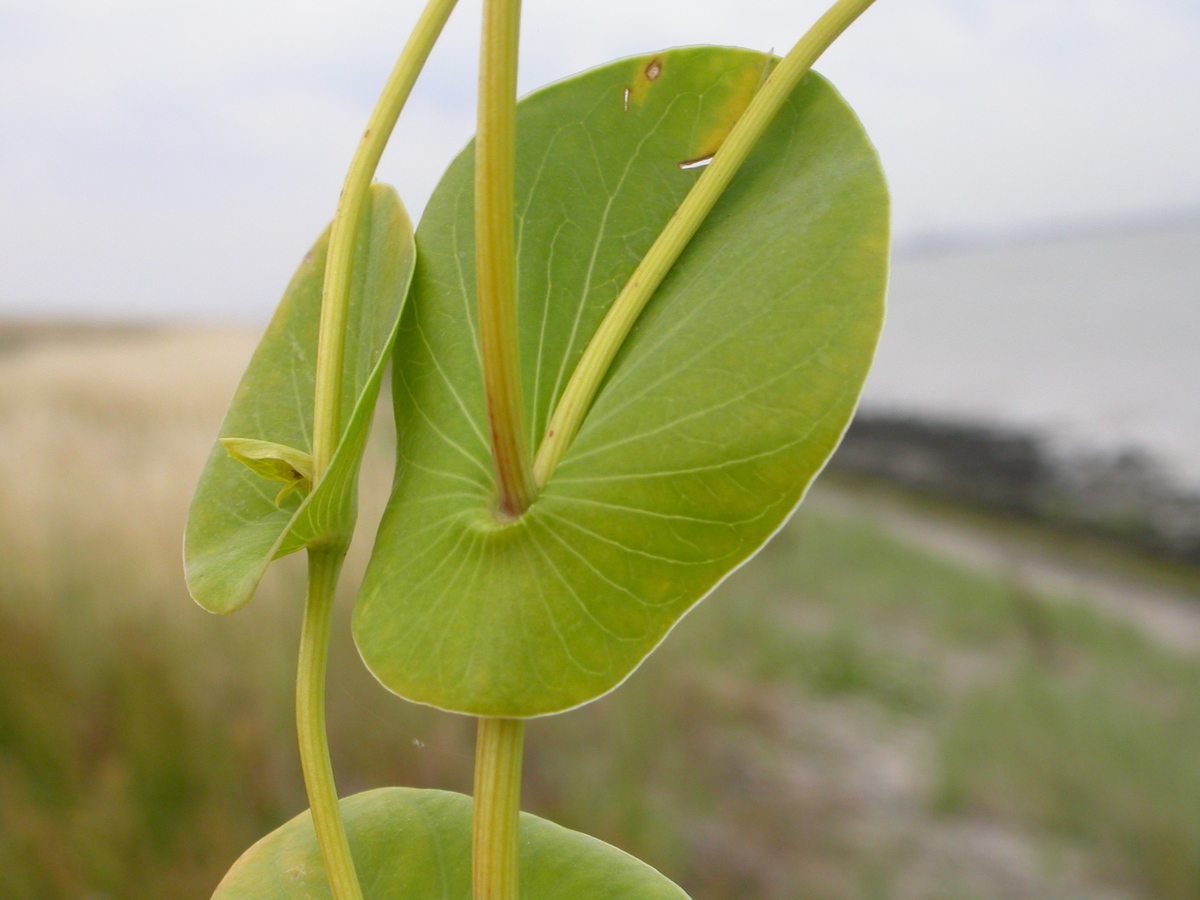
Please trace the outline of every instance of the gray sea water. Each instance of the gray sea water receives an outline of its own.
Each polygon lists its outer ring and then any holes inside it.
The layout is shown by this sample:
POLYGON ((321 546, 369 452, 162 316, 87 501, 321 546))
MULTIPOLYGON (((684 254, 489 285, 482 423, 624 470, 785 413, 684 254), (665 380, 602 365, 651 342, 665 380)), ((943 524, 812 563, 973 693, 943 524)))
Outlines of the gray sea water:
POLYGON ((863 401, 864 411, 887 411, 991 423, 1036 432, 1067 452, 1116 453, 1132 449, 1152 456, 1179 485, 1200 489, 1200 221, 1134 233, 1098 235, 923 254, 896 259, 893 271, 887 324, 863 401))

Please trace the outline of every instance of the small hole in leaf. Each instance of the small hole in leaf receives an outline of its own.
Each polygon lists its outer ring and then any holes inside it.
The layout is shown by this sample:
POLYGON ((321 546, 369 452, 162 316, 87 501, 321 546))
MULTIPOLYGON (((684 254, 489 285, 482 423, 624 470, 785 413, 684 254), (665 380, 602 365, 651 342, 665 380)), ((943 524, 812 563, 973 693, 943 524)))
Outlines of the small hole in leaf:
POLYGON ((624 111, 628 112, 629 110, 631 91, 627 86, 624 90, 623 101, 624 111))
POLYGON ((706 167, 713 160, 712 154, 694 160, 682 161, 678 164, 680 169, 685 170, 691 170, 706 167))
POLYGON ((662 71, 662 63, 661 59, 656 58, 647 65, 645 71, 645 75, 649 81, 655 81, 660 75, 662 71))

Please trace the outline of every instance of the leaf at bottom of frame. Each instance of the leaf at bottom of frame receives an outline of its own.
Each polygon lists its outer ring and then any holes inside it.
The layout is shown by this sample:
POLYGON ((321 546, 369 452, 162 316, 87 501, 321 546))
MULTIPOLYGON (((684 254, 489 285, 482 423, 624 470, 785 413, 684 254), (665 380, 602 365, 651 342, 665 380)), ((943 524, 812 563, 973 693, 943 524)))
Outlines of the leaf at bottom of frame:
MULTIPOLYGON (((365 900, 471 900, 471 798, 452 792, 385 787, 341 800, 341 808, 365 900)), ((520 899, 528 900, 689 900, 683 891, 651 867, 602 841, 522 812, 520 826, 520 899)), ((328 900, 330 895, 309 812, 304 812, 259 841, 238 860, 217 889, 212 900, 328 900)))

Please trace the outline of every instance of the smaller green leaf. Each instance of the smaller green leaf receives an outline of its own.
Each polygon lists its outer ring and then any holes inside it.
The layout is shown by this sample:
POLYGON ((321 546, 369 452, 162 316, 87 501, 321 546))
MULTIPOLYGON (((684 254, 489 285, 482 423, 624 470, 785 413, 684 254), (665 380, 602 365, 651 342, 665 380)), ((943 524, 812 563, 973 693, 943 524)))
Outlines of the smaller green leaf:
MULTIPOLYGON (((444 791, 386 787, 345 798, 340 804, 365 900, 471 900, 471 856, 472 798, 444 791)), ((572 831, 530 814, 521 813, 519 842, 520 900, 689 900, 683 891, 651 867, 624 852, 587 835, 572 831)), ((309 812, 304 812, 256 843, 237 861, 216 890, 212 900, 329 900, 330 894, 309 812)))
POLYGON ((341 438, 326 473, 312 486, 311 453, 317 348, 328 231, 314 244, 291 282, 240 383, 203 472, 190 508, 184 543, 185 575, 192 597, 209 612, 231 613, 249 601, 270 561, 322 540, 349 540, 357 515, 357 478, 382 377, 413 272, 415 253, 411 223, 393 188, 376 183, 358 223, 347 316, 346 350, 342 371, 341 438), (299 505, 280 506, 294 490, 304 495, 299 505), (284 489, 276 494, 265 481, 284 482, 284 489))
POLYGON ((283 445, 261 440, 241 438, 221 438, 220 443, 224 446, 230 457, 246 465, 251 471, 268 480, 284 483, 285 487, 281 490, 275 500, 275 505, 280 506, 287 495, 295 490, 305 496, 311 488, 313 466, 311 454, 283 445))

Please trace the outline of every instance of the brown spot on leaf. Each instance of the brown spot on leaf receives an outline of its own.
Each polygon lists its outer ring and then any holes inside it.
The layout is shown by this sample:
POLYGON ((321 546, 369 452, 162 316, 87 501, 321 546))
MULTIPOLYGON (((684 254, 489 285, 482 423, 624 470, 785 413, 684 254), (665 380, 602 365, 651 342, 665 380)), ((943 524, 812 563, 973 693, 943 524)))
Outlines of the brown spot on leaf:
POLYGON ((655 81, 659 80, 662 74, 664 66, 663 57, 656 56, 637 70, 630 84, 625 88, 624 97, 625 110, 627 111, 642 104, 646 98, 655 81))

